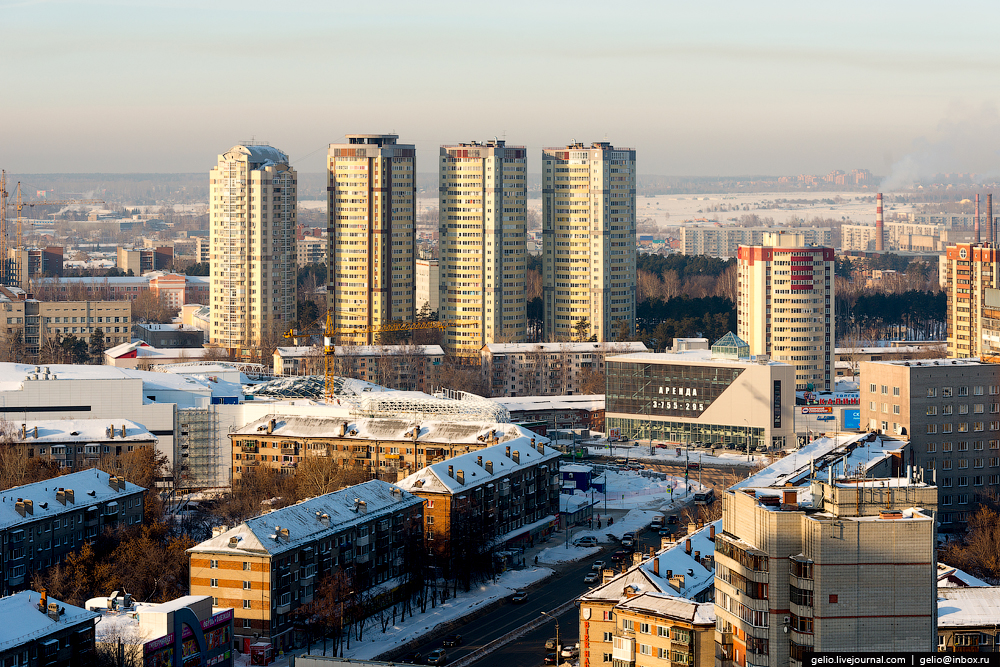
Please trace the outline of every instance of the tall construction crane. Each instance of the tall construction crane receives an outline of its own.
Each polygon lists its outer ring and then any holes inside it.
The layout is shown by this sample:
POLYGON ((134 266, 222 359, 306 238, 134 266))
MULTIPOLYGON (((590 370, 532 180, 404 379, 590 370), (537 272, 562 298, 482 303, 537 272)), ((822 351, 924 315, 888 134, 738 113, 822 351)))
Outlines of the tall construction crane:
POLYGON ((291 339, 297 345, 300 338, 306 338, 322 333, 324 340, 323 350, 324 364, 325 394, 328 399, 332 398, 334 394, 334 361, 337 336, 344 335, 409 331, 433 329, 445 330, 450 327, 467 324, 476 324, 479 320, 455 320, 407 322, 395 321, 380 325, 333 327, 332 313, 328 309, 325 325, 320 333, 319 329, 301 332, 297 329, 293 328, 283 335, 286 339, 291 339))
MULTIPOLYGON (((12 281, 19 280, 19 276, 13 275, 17 270, 12 271, 12 266, 9 260, 8 218, 7 214, 9 193, 6 188, 6 175, 5 170, 0 170, 0 284, 11 284, 12 281)), ((16 249, 23 249, 23 221, 22 212, 24 206, 49 205, 61 206, 84 205, 105 205, 105 201, 98 199, 64 200, 40 200, 27 202, 23 201, 21 191, 21 183, 18 181, 16 188, 16 207, 17 211, 16 226, 16 249)))

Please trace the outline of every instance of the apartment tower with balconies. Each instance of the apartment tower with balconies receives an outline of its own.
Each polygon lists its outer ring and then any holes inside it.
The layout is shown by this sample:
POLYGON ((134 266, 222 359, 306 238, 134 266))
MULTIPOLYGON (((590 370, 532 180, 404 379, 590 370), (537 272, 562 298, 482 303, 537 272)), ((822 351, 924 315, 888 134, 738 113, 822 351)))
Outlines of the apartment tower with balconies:
POLYGON ((296 318, 296 223, 297 175, 286 154, 270 146, 247 143, 235 146, 218 158, 218 164, 210 171, 211 307, 212 311, 211 342, 231 351, 249 350, 259 343, 262 337, 279 334, 292 326, 296 318))
POLYGON ((476 356, 484 345, 499 342, 520 342, 526 340, 526 244, 527 190, 526 151, 523 146, 506 146, 504 140, 496 139, 482 143, 476 142, 442 146, 440 150, 439 225, 440 253, 439 276, 439 317, 444 320, 458 320, 464 323, 447 329, 444 342, 448 350, 462 356, 476 356))
POLYGON ((738 336, 750 345, 750 355, 769 355, 772 359, 793 365, 796 369, 796 389, 832 390, 834 383, 835 326, 834 281, 834 248, 807 245, 801 233, 764 233, 763 245, 740 245, 738 255, 738 336))
POLYGON ((328 303, 335 327, 355 329, 353 333, 342 334, 339 341, 345 344, 373 344, 385 342, 378 333, 380 328, 394 321, 412 322, 415 314, 415 147, 411 144, 398 144, 396 134, 347 134, 347 143, 330 145, 328 154, 329 238, 328 303))
POLYGON ((618 340, 621 334, 633 334, 635 329, 636 269, 635 149, 615 147, 607 141, 590 144, 575 143, 564 147, 543 149, 543 298, 544 337, 549 341, 593 339, 602 342, 618 340))

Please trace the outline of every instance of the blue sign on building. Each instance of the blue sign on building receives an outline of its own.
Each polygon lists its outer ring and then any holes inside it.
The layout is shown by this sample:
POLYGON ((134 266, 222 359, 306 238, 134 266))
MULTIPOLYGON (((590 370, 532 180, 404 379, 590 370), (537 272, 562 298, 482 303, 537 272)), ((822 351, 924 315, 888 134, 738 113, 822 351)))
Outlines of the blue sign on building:
POLYGON ((845 409, 843 412, 843 428, 846 430, 860 430, 860 409, 845 409))

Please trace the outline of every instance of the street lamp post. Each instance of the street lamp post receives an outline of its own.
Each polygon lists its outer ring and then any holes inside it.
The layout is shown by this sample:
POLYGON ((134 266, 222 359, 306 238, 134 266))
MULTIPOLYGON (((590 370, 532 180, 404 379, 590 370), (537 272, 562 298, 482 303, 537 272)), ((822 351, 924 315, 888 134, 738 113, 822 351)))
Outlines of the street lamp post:
POLYGON ((747 444, 747 449, 748 463, 750 460, 750 455, 751 440, 750 429, 749 424, 747 419, 743 419, 747 427, 747 432, 746 436, 747 444))
POLYGON ((557 618, 546 612, 542 611, 541 614, 547 616, 555 621, 556 637, 556 653, 557 665, 560 655, 561 649, 559 641, 559 623, 557 618))

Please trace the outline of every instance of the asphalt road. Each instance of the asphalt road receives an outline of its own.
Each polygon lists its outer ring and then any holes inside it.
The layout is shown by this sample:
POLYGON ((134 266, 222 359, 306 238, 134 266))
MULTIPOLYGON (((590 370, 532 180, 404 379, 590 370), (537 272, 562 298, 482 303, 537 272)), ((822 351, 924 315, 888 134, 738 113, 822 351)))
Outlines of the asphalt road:
MULTIPOLYGON (((596 559, 602 559, 609 563, 611 554, 620 547, 613 544, 592 557, 573 563, 551 566, 557 571, 552 577, 528 589, 529 599, 523 604, 506 603, 477 619, 452 630, 462 636, 462 644, 458 647, 446 649, 450 663, 538 617, 541 611, 549 611, 580 595, 593 586, 582 581, 596 559)), ((521 638, 495 650, 487 657, 475 663, 486 667, 536 667, 542 665, 545 653, 544 642, 556 634, 554 621, 545 624, 521 638)), ((720 491, 746 475, 747 469, 726 466, 706 467, 702 472, 702 482, 720 491)), ((558 617, 560 643, 565 646, 579 642, 579 621, 577 608, 573 607, 558 617)), ((647 529, 639 533, 639 546, 642 551, 659 548, 660 539, 657 533, 647 529)), ((683 477, 683 466, 653 464, 646 467, 683 477)), ((423 655, 441 646, 440 638, 423 644, 416 649, 423 655)), ((697 471, 691 471, 691 479, 697 479, 697 471)), ((680 533, 686 532, 686 526, 680 525, 680 533)))

